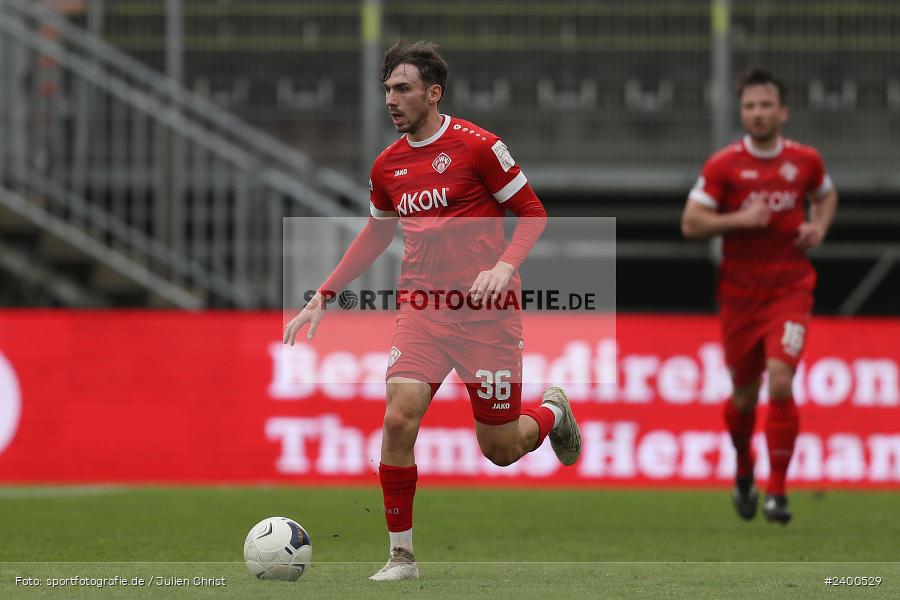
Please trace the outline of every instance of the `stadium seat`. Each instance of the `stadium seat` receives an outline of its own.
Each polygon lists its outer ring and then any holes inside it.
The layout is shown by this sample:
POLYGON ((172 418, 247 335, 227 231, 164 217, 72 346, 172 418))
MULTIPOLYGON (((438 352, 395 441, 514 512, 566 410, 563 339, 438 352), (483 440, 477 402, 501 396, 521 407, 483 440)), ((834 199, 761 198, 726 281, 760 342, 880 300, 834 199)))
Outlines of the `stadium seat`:
POLYGON ((560 86, 551 78, 542 78, 537 81, 537 101, 539 106, 543 108, 564 109, 572 110, 592 107, 597 104, 598 94, 597 82, 593 80, 582 80, 578 86, 560 86))
POLYGON ((197 77, 193 83, 193 89, 197 93, 211 99, 222 107, 242 107, 247 105, 250 94, 250 81, 244 77, 237 77, 229 82, 230 87, 222 87, 214 86, 209 77, 197 77))
POLYGON ((900 110, 900 80, 893 78, 887 81, 886 86, 886 103, 888 108, 892 110, 900 110))
POLYGON ((489 110, 508 107, 512 99, 512 87, 508 79, 500 78, 493 81, 492 85, 486 88, 474 89, 472 82, 464 77, 451 80, 449 87, 455 106, 465 106, 481 110, 489 110))
POLYGON ((632 78, 625 82, 624 91, 626 108, 646 112, 654 112, 671 107, 674 99, 674 85, 672 81, 664 78, 656 82, 655 89, 649 88, 643 82, 632 78))
POLYGON ((858 88, 857 81, 846 78, 836 84, 828 84, 817 78, 809 81, 808 86, 809 103, 812 108, 830 110, 855 109, 857 105, 858 88))
POLYGON ((330 79, 321 79, 314 89, 296 89, 292 78, 283 77, 278 79, 276 86, 277 105, 281 108, 308 109, 330 106, 334 102, 335 82, 330 79))

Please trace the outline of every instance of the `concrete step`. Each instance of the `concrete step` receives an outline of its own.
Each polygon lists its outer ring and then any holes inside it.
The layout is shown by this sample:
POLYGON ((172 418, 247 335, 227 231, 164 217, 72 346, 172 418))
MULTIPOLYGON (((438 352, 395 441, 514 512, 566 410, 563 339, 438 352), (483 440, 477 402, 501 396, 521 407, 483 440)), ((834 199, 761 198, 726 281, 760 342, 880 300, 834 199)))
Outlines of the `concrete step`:
POLYGON ((90 257, 86 256, 82 251, 68 243, 68 242, 49 233, 44 233, 40 238, 37 245, 37 253, 39 258, 53 264, 58 265, 79 264, 92 262, 90 257))
POLYGON ((0 235, 11 234, 37 232, 38 228, 30 221, 14 212, 0 206, 0 235))
POLYGON ((96 289, 102 293, 113 296, 125 295, 129 296, 140 295, 145 296, 147 292, 144 288, 131 279, 112 268, 104 264, 95 264, 90 276, 90 284, 92 288, 96 289))

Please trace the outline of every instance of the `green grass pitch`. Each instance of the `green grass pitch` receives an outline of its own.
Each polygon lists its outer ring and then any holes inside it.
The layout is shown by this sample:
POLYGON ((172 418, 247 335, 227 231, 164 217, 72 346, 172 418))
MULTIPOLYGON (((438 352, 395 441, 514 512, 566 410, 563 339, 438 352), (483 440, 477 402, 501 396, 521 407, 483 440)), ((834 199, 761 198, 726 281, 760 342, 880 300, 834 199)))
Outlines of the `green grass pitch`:
POLYGON ((318 488, 288 487, 138 487, 84 488, 0 487, 0 598, 257 598, 662 598, 900 598, 900 492, 797 492, 791 496, 796 520, 787 526, 740 521, 731 508, 727 491, 591 491, 467 490, 420 487, 416 499, 415 547, 421 574, 419 581, 377 584, 366 580, 385 560, 387 540, 378 487, 318 488), (242 542, 251 525, 272 514, 292 517, 305 525, 313 540, 313 566, 295 583, 256 581, 242 562, 242 542), (109 577, 144 578, 144 587, 49 587, 48 578, 109 577), (881 577, 878 586, 825 586, 826 577, 881 577), (159 585, 155 578, 186 578, 188 586, 159 585), (194 577, 219 578, 225 585, 194 585, 194 577), (16 577, 41 579, 41 586, 16 584, 16 577))

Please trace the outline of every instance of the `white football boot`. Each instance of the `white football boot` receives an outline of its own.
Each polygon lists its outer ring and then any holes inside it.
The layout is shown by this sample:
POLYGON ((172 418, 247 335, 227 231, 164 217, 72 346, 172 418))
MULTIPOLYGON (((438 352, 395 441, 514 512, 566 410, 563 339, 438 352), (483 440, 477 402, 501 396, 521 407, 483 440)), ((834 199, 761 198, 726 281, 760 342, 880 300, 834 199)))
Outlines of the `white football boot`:
POLYGON ((555 429, 550 431, 549 438, 553 449, 557 457, 562 464, 568 466, 575 464, 581 454, 582 442, 580 430, 572 412, 568 398, 563 389, 559 387, 549 387, 543 392, 542 404, 551 404, 561 409, 563 414, 559 424, 555 429))
POLYGON ((394 581, 418 579, 419 573, 414 554, 408 549, 401 547, 396 547, 391 550, 389 561, 378 571, 368 579, 375 581, 394 581))

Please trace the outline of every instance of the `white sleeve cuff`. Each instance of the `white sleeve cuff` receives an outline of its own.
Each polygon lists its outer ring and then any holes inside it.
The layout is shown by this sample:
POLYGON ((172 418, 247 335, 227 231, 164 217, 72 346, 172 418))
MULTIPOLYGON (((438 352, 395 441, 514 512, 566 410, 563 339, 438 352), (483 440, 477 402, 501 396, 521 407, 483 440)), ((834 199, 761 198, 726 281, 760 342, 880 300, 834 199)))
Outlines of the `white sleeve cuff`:
POLYGON ((812 197, 817 199, 822 197, 831 191, 834 187, 833 182, 828 174, 825 174, 823 181, 819 188, 818 188, 811 193, 812 197))
POLYGON ((386 211, 378 209, 370 202, 370 212, 371 216, 377 219, 385 219, 398 218, 400 214, 395 211, 386 211))
POLYGON ((506 201, 518 192, 527 182, 527 180, 523 172, 520 171, 511 181, 498 191, 493 194, 498 203, 502 203, 506 201))
POLYGON ((716 200, 702 189, 696 188, 691 190, 688 198, 690 200, 711 208, 717 208, 718 204, 716 200))

